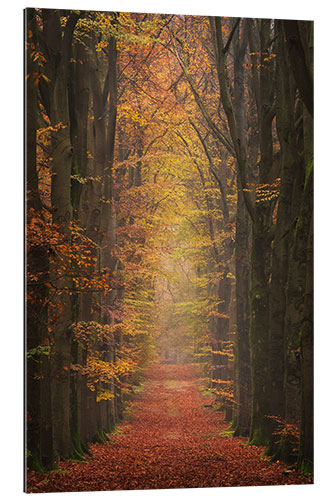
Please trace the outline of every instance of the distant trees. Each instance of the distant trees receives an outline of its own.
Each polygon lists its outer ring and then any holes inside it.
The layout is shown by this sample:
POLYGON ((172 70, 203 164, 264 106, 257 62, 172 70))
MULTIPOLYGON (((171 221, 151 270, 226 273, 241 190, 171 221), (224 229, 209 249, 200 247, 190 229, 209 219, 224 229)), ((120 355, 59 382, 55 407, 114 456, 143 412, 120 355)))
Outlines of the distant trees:
POLYGON ((313 104, 313 24, 308 22, 26 9, 26 51, 27 325, 27 392, 26 396, 28 467, 51 468, 55 459, 80 458, 89 453, 88 442, 105 439, 123 413, 124 399, 141 377, 142 367, 155 356, 157 342, 168 342, 185 353, 183 359, 201 361, 210 384, 236 435, 249 436, 250 443, 267 446, 267 454, 288 461, 297 461, 300 470, 311 471, 313 460, 313 104))

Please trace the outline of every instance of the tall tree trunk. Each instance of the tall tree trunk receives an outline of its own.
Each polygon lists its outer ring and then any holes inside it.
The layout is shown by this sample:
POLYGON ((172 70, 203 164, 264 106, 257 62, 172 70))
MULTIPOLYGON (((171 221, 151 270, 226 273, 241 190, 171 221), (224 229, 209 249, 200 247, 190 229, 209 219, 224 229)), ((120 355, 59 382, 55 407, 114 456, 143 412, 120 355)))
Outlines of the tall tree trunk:
MULTIPOLYGON (((250 220, 244 199, 241 178, 238 172, 237 179, 237 205, 236 220, 235 253, 236 297, 236 332, 235 345, 236 397, 236 404, 234 412, 234 435, 248 436, 250 428, 251 408, 251 387, 249 333, 249 319, 250 315, 249 302, 250 274, 249 249, 249 238, 250 220)), ((244 89, 244 59, 247 42, 248 22, 243 27, 241 39, 237 30, 233 41, 234 51, 234 69, 235 119, 240 135, 242 146, 246 151, 245 131, 247 127, 245 116, 244 89)), ((250 162, 253 156, 257 156, 255 147, 253 153, 249 149, 250 162)))
POLYGON ((235 347, 235 361, 238 381, 236 389, 236 414, 234 435, 248 436, 250 430, 251 410, 251 386, 249 336, 249 318, 250 314, 249 303, 250 272, 249 257, 249 216, 244 202, 241 184, 238 179, 237 212, 236 223, 235 261, 236 273, 236 297, 237 325, 235 347))
MULTIPOLYGON (((84 185, 80 181, 86 178, 87 174, 88 154, 88 145, 87 141, 89 100, 90 95, 89 80, 87 69, 88 60, 86 50, 81 43, 75 46, 74 56, 70 66, 69 97, 70 125, 71 141, 73 149, 72 161, 71 192, 71 198, 73 209, 73 217, 81 227, 82 222, 81 219, 81 197, 84 185)), ((82 431, 82 408, 84 400, 84 389, 85 377, 78 371, 71 372, 71 419, 70 426, 75 458, 81 459, 84 452, 88 452, 87 443, 82 431)), ((73 323, 77 323, 81 320, 82 312, 82 302, 80 298, 80 291, 73 290, 72 299, 73 323)), ((78 342, 72 342, 71 354, 72 362, 75 364, 83 365, 84 361, 84 353, 78 342)))
MULTIPOLYGON (((72 329, 72 305, 69 292, 72 286, 70 279, 63 277, 58 277, 59 267, 51 272, 51 278, 57 289, 57 298, 55 302, 59 316, 54 327, 54 333, 52 355, 52 378, 51 382, 52 392, 52 414, 53 434, 55 453, 58 458, 67 458, 71 456, 72 452, 70 429, 70 373, 72 329)), ((66 240, 70 238, 69 226, 72 212, 70 186, 71 158, 71 149, 68 129, 63 129, 53 140, 52 197, 52 205, 54 212, 53 222, 59 225, 66 240)), ((60 116, 66 118, 65 113, 55 113, 56 119, 52 113, 52 123, 67 122, 63 119, 59 120, 60 116)), ((60 85, 59 92, 65 93, 67 89, 60 85)))
MULTIPOLYGON (((285 343, 286 287, 288 272, 289 255, 288 254, 291 231, 291 211, 293 187, 299 161, 296 148, 296 135, 294 123, 295 95, 289 74, 284 45, 284 37, 281 23, 277 22, 278 36, 278 55, 277 59, 278 67, 277 116, 277 128, 281 151, 281 171, 280 194, 278 200, 277 219, 274 238, 272 257, 272 275, 270 289, 270 357, 271 391, 270 397, 271 405, 270 412, 271 416, 284 420, 285 415, 284 379, 285 375, 285 343)), ((277 433, 278 423, 273 417, 270 446, 266 453, 273 454, 277 452, 280 437, 277 433)))
MULTIPOLYGON (((269 346, 269 281, 271 269, 271 202, 261 200, 257 198, 255 206, 255 214, 252 227, 252 255, 250 305, 250 336, 252 395, 250 442, 257 445, 268 445, 270 437, 270 427, 267 417, 270 413, 269 401, 270 375, 268 358, 269 346)), ((267 61, 267 54, 271 44, 270 33, 271 20, 259 20, 260 51, 259 96, 259 107, 258 111, 260 143, 259 186, 269 183, 270 175, 273 162, 272 132, 273 108, 273 101, 274 97, 272 75, 273 65, 271 61, 267 61)))
POLYGON ((302 404, 301 423, 300 446, 298 461, 298 468, 304 472, 313 472, 313 454, 314 442, 313 429, 314 409, 313 404, 314 400, 313 391, 313 292, 313 194, 313 163, 308 165, 305 187, 309 200, 307 204, 308 208, 306 216, 310 221, 306 252, 306 274, 304 304, 303 321, 301 331, 301 372, 302 404))
MULTIPOLYGON (((306 244, 309 227, 309 222, 304 212, 304 208, 300 209, 303 205, 304 181, 304 168, 302 164, 296 171, 295 181, 293 191, 293 199, 290 222, 291 230, 290 246, 288 251, 289 255, 288 272, 286 287, 285 343, 285 377, 284 382, 285 404, 285 421, 289 424, 300 427, 301 403, 301 374, 300 351, 300 334, 302 322, 304 305, 304 296, 306 273, 306 269, 304 264, 306 260, 306 244), (299 218, 303 223, 297 223, 299 218)), ((296 459, 295 444, 286 437, 280 442, 279 455, 285 461, 293 461, 296 459)))
MULTIPOLYGON (((48 281, 49 266, 47 248, 43 243, 35 242, 28 248, 26 266, 26 270, 28 275, 26 313, 27 320, 26 327, 26 347, 28 354, 28 358, 26 362, 26 372, 27 376, 25 397, 26 401, 27 423, 26 431, 27 461, 28 467, 38 469, 50 467, 52 462, 52 446, 47 437, 50 433, 50 428, 46 426, 42 415, 46 414, 50 422, 50 407, 43 398, 43 388, 47 382, 47 375, 48 357, 35 351, 41 346, 46 347, 45 343, 48 339, 48 312, 47 307, 48 289, 45 283, 48 281), (37 277, 37 281, 29 280, 29 275, 37 277), (46 440, 48 448, 43 447, 46 440)), ((31 54, 36 43, 35 9, 27 9, 25 23, 26 39, 28 46, 25 63, 26 77, 26 95, 25 137, 26 159, 27 225, 29 225, 34 217, 43 219, 42 206, 39 194, 36 147, 37 117, 38 110, 37 89, 33 76, 38 69, 32 59, 31 54)))
MULTIPOLYGON (((113 256, 116 242, 116 215, 114 203, 113 182, 113 170, 117 113, 117 53, 116 40, 112 38, 108 47, 108 61, 109 59, 108 72, 109 97, 108 106, 108 121, 106 151, 106 168, 104 184, 104 198, 105 202, 102 209, 101 220, 101 225, 104 235, 103 248, 101 254, 101 268, 107 267, 111 277, 114 277, 117 263, 117 259, 113 256)), ((112 324, 112 312, 115 306, 113 302, 115 297, 114 291, 110 290, 103 298, 102 303, 102 323, 107 324, 112 324)), ((104 405, 103 412, 103 430, 107 432, 111 430, 111 428, 115 421, 114 408, 114 401, 107 400, 104 405)), ((109 362, 113 362, 113 356, 115 348, 114 336, 108 340, 105 345, 105 361, 109 362)), ((112 390, 114 384, 110 382, 112 390)))
MULTIPOLYGON (((64 33, 62 31, 59 12, 47 9, 42 11, 44 42, 47 48, 49 58, 46 69, 50 83, 45 101, 45 105, 52 125, 54 129, 52 133, 52 166, 51 199, 53 218, 53 223, 58 225, 65 240, 70 240, 70 232, 69 227, 72 217, 71 190, 71 174, 72 148, 70 138, 70 123, 68 99, 68 67, 71 51, 71 47, 74 28, 79 16, 76 12, 69 16, 64 33)), ((70 376, 72 325, 72 306, 69 293, 72 287, 71 280, 65 276, 61 276, 58 265, 51 270, 51 279, 56 289, 55 307, 59 317, 55 323, 51 356, 51 388, 52 422, 54 454, 58 458, 67 458, 71 456, 73 451, 70 432, 70 376)))
MULTIPOLYGON (((298 132, 297 148, 303 161, 296 169, 291 218, 294 228, 289 253, 289 270, 286 291, 287 300, 285 353, 286 359, 285 388, 285 417, 286 423, 301 427, 301 443, 299 451, 298 464, 300 468, 311 469, 313 460, 313 446, 311 433, 313 438, 313 414, 311 415, 311 402, 313 367, 309 361, 312 357, 311 334, 310 341, 306 342, 305 357, 308 367, 304 370, 304 359, 301 355, 300 335, 304 324, 310 324, 312 320, 311 291, 306 304, 306 280, 311 280, 311 272, 305 263, 309 261, 307 254, 308 240, 311 230, 311 220, 313 209, 313 182, 312 178, 313 160, 313 118, 308 110, 312 106, 311 101, 313 89, 313 22, 305 22, 283 21, 282 25, 286 36, 286 51, 289 57, 289 66, 293 75, 295 71, 295 48, 291 47, 294 42, 302 51, 303 61, 296 62, 307 66, 308 75, 295 74, 296 83, 301 93, 305 106, 299 102, 298 132), (304 394, 303 387, 308 387, 308 394, 310 401, 304 400, 304 394), (292 41, 291 32, 296 29, 297 33, 297 40, 292 41), (304 436, 308 435, 308 445, 304 445, 304 436), (304 419, 306 405, 307 409, 307 424, 304 419), (303 432, 305 425, 309 426, 306 433, 303 432), (306 447, 309 452, 302 453, 306 447), (303 87, 307 80, 307 88, 303 87)), ((294 436, 286 436, 281 440, 279 452, 281 459, 295 461, 296 457, 296 444, 294 436)))
POLYGON ((251 281, 250 306, 250 348, 251 372, 252 398, 250 440, 252 444, 259 445, 267 445, 269 441, 269 424, 266 416, 269 415, 269 368, 268 364, 269 340, 268 336, 269 326, 269 307, 268 284, 270 269, 270 261, 271 241, 266 223, 267 215, 262 215, 253 224, 252 239, 253 243, 252 252, 251 281))

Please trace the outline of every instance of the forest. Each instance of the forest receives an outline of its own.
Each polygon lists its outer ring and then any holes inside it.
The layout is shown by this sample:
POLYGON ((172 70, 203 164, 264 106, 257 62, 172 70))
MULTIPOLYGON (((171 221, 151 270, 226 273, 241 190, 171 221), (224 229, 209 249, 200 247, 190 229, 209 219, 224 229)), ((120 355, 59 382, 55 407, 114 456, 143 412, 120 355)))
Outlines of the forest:
POLYGON ((173 488, 277 484, 310 484, 313 479, 313 22, 309 21, 27 8, 25 12, 25 225, 26 229, 25 422, 26 490, 32 492, 173 488))

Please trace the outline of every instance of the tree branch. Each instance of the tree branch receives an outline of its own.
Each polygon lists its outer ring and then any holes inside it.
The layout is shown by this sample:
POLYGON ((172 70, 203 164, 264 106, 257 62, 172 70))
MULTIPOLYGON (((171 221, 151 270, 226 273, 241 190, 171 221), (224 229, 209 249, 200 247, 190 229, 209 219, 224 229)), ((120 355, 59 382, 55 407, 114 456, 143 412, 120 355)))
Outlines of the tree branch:
POLYGON ((209 163, 209 167, 210 171, 216 180, 218 184, 221 195, 221 197, 223 205, 223 215, 225 222, 228 222, 229 218, 229 211, 226 199, 226 196, 223 184, 214 169, 214 168, 211 156, 209 152, 206 144, 204 139, 201 135, 200 131, 192 121, 193 120, 188 120, 195 131, 202 145, 209 163))

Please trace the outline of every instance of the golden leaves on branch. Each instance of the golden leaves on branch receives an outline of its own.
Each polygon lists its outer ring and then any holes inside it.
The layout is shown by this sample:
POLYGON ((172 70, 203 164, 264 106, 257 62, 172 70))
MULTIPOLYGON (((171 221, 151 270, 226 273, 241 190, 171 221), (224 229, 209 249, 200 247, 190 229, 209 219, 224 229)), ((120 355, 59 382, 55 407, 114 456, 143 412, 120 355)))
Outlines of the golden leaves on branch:
POLYGON ((276 178, 274 182, 271 184, 262 184, 257 186, 256 189, 256 203, 260 203, 269 202, 276 200, 279 196, 280 192, 280 186, 281 180, 280 178, 276 178))

